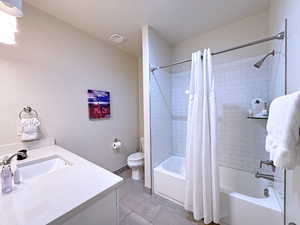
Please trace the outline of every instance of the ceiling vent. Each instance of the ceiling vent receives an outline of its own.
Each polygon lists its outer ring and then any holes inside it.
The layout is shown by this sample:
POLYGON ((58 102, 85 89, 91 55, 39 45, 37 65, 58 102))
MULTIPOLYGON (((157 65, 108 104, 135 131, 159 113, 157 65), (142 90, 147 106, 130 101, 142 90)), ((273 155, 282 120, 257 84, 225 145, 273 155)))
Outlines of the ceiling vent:
POLYGON ((109 40, 114 43, 119 44, 124 43, 122 42, 126 41, 126 38, 123 36, 119 34, 114 34, 110 36, 109 40))

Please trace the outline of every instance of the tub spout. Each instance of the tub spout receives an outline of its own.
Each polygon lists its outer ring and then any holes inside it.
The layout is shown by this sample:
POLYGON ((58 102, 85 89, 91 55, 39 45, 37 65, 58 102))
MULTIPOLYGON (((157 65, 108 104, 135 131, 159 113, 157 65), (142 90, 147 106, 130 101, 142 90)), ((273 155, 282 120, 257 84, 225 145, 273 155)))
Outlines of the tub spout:
POLYGON ((273 183, 274 181, 274 175, 264 174, 257 172, 255 175, 256 178, 260 178, 272 181, 273 183))

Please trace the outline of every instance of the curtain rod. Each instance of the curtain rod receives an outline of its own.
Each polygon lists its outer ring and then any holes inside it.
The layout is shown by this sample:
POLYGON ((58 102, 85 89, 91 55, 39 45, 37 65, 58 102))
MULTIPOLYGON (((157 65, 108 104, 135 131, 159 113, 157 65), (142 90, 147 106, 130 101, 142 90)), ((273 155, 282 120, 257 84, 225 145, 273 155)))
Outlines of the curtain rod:
MULTIPOLYGON (((211 55, 216 55, 228 52, 239 49, 255 45, 273 40, 283 40, 285 37, 285 32, 281 32, 273 36, 258 40, 251 42, 249 42, 249 43, 234 47, 224 50, 212 53, 211 55)), ((157 70, 163 69, 178 65, 193 61, 190 59, 188 60, 186 60, 163 66, 152 67, 151 70, 151 72, 153 72, 157 70)))

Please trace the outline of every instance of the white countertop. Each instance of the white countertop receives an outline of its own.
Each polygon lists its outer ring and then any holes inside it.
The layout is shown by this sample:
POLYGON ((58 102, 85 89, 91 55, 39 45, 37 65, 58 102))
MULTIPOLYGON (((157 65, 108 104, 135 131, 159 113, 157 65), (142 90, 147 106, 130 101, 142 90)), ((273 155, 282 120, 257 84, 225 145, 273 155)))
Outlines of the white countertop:
POLYGON ((8 194, 0 194, 0 225, 45 225, 51 222, 96 196, 104 195, 108 192, 118 187, 124 180, 120 177, 76 155, 56 145, 50 146, 28 151, 28 158, 18 162, 22 162, 30 161, 50 156, 57 155, 63 158, 73 165, 43 176, 24 181, 19 185, 15 186, 13 192, 8 194))

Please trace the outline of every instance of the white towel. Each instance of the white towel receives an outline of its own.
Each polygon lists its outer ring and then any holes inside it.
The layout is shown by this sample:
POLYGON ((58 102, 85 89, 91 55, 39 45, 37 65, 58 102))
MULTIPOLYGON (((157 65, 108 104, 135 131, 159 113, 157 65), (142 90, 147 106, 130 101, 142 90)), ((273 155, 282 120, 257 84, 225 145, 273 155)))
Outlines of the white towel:
POLYGON ((24 119, 21 119, 21 140, 24 141, 30 141, 38 139, 38 135, 40 123, 38 119, 36 118, 28 118, 24 119))
POLYGON ((271 103, 269 117, 267 124, 267 130, 268 134, 266 140, 266 149, 270 154, 270 159, 273 160, 275 166, 282 168, 292 169, 296 166, 297 158, 297 153, 299 150, 300 145, 299 140, 300 116, 300 91, 292 94, 280 97, 276 99, 271 103))

